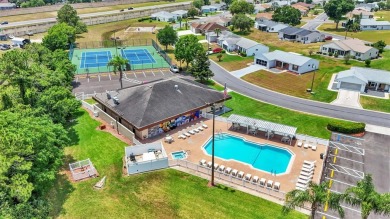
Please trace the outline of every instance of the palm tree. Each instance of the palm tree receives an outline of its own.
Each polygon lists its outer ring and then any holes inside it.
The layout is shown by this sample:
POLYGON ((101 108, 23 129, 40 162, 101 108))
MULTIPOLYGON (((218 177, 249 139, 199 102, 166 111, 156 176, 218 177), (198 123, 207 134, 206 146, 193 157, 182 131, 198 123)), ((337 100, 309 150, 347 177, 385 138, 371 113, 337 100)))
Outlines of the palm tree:
POLYGON ((362 180, 358 181, 356 187, 350 187, 345 191, 344 198, 345 201, 353 206, 361 206, 361 219, 367 219, 371 212, 374 212, 380 214, 390 215, 390 193, 380 194, 376 191, 370 174, 367 174, 362 180))
POLYGON ((123 88, 123 84, 122 80, 123 74, 123 66, 130 62, 126 59, 120 56, 116 55, 108 62, 107 66, 112 66, 113 68, 113 72, 116 74, 117 69, 120 73, 120 77, 119 79, 120 83, 122 89, 123 88))
POLYGON ((217 28, 213 31, 217 34, 217 38, 218 38, 220 33, 221 33, 221 29, 219 28, 217 28))
POLYGON ((181 29, 182 21, 183 20, 182 17, 178 17, 177 20, 179 23, 179 29, 181 29))
POLYGON ((311 203, 311 218, 314 219, 315 211, 321 206, 327 204, 329 209, 337 210, 341 218, 344 218, 344 212, 340 204, 341 199, 343 195, 330 192, 328 193, 328 182, 323 182, 320 184, 316 184, 312 182, 309 182, 308 188, 304 191, 296 189, 289 192, 286 195, 285 205, 283 207, 282 211, 285 215, 297 207, 303 207, 305 203, 311 203))

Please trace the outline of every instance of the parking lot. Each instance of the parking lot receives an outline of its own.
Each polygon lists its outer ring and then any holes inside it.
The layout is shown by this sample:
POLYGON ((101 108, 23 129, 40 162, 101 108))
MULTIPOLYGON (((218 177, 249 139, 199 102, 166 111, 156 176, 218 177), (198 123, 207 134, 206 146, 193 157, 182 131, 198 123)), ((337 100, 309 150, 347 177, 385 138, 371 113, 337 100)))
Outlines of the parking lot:
MULTIPOLYGON (((332 140, 329 145, 331 153, 329 155, 326 162, 326 173, 325 180, 329 182, 330 191, 342 193, 349 187, 355 186, 357 182, 363 178, 365 174, 371 174, 377 191, 381 193, 389 192, 390 188, 390 147, 389 149, 390 136, 367 132, 363 138, 357 138, 341 135, 337 136, 332 134, 332 140)), ((344 203, 342 203, 345 213, 345 218, 349 219, 360 218, 360 208, 350 206, 344 203)), ((324 206, 321 210, 316 213, 316 218, 339 218, 338 212, 328 209, 324 206)), ((369 219, 388 219, 388 217, 371 213, 369 219)))
MULTIPOLYGON (((73 88, 73 93, 81 93, 88 94, 99 93, 113 90, 120 89, 119 72, 115 74, 111 72, 112 73, 101 73, 85 75, 76 75, 74 80, 72 84, 73 88)), ((161 79, 173 77, 176 75, 168 69, 150 69, 144 70, 128 71, 124 72, 123 79, 123 88, 128 87, 161 79)))

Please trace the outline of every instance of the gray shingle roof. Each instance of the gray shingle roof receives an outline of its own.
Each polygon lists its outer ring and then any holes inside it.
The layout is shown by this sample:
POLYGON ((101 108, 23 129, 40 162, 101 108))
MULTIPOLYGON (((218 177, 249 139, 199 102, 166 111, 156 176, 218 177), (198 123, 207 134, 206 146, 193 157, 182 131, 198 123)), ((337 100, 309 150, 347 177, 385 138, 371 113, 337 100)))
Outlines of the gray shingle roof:
POLYGON ((390 71, 381 70, 369 68, 355 67, 351 67, 351 69, 349 70, 339 72, 337 79, 341 79, 347 77, 352 76, 356 77, 361 80, 366 82, 367 83, 369 81, 381 83, 390 84, 390 71))
POLYGON ((249 39, 245 38, 242 37, 236 44, 236 45, 245 49, 248 49, 252 47, 260 44, 261 46, 262 44, 259 43, 249 39))
POLYGON ((119 100, 119 104, 115 105, 112 99, 108 100, 106 93, 99 93, 94 96, 98 101, 103 103, 107 107, 114 110, 116 112, 123 118, 139 129, 143 128, 150 125, 157 124, 165 120, 199 108, 204 106, 208 103, 213 103, 223 101, 224 97, 223 93, 209 88, 196 82, 182 78, 174 78, 123 89, 111 93, 112 97, 116 96, 119 100), (178 90, 176 90, 175 85, 178 85, 178 90))
POLYGON ((259 54, 256 55, 256 58, 271 60, 277 60, 288 63, 296 65, 301 66, 307 62, 311 60, 311 58, 297 54, 292 53, 288 52, 281 51, 279 50, 275 50, 275 51, 267 53, 259 54))
POLYGON ((306 31, 304 30, 306 29, 293 27, 289 26, 291 27, 287 27, 279 31, 280 32, 284 33, 285 34, 291 35, 295 35, 300 32, 302 31, 306 31))
POLYGON ((361 19, 360 24, 362 26, 372 26, 370 25, 374 26, 385 25, 390 25, 390 22, 388 21, 377 21, 374 19, 361 19))

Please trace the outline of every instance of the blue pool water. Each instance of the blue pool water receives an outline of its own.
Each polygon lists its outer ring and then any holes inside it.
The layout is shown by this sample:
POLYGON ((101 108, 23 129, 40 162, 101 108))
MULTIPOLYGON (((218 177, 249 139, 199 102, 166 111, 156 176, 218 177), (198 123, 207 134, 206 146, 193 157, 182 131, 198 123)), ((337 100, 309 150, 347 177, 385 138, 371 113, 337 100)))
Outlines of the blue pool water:
MULTIPOLYGON (((270 145, 265 144, 263 145, 257 144, 250 142, 245 141, 243 138, 237 137, 231 135, 223 134, 223 137, 215 137, 215 156, 223 159, 228 160, 232 159, 238 161, 251 165, 255 168, 264 171, 273 173, 278 174, 286 172, 290 161, 292 156, 292 154, 287 150, 270 145)), ((204 146, 205 151, 211 156, 212 150, 212 143, 211 138, 204 146)))
POLYGON ((175 152, 172 152, 171 154, 173 159, 185 159, 186 157, 186 155, 184 151, 179 151, 175 152))

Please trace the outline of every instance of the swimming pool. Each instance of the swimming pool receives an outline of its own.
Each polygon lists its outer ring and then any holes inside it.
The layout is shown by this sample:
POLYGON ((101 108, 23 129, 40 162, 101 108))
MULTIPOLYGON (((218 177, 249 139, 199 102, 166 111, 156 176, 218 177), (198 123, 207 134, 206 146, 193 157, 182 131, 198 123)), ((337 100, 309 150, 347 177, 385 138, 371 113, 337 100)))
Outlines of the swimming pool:
MULTIPOLYGON (((227 160, 234 160, 250 165, 254 168, 267 172, 276 174, 280 174, 285 173, 288 169, 291 160, 293 156, 292 152, 288 150, 275 146, 267 144, 258 144, 253 142, 247 141, 243 138, 227 134, 223 134, 215 137, 215 156, 222 159, 227 160)), ((212 151, 212 143, 211 138, 207 141, 203 148, 207 154, 211 155, 212 151)))
POLYGON ((171 155, 173 159, 183 159, 187 158, 186 153, 185 151, 175 151, 177 152, 172 152, 171 155))

